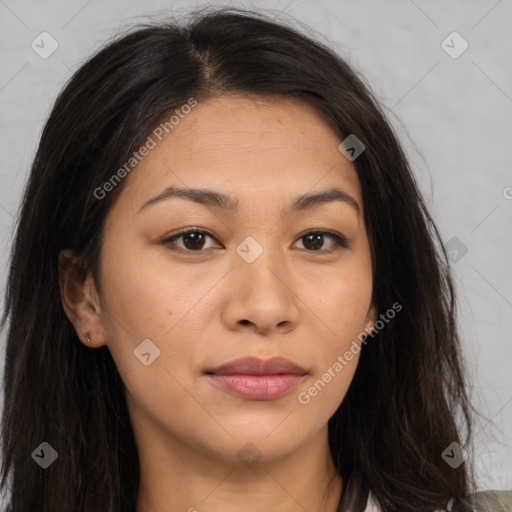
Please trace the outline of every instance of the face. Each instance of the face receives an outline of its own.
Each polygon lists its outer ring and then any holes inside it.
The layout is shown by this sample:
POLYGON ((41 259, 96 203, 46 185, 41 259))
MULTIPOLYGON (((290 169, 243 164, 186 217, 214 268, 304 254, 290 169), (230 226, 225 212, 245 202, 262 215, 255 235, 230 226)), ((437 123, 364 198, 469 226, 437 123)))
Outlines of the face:
POLYGON ((364 221, 361 188, 353 164, 337 148, 341 141, 311 108, 299 102, 226 96, 197 103, 160 142, 153 134, 156 143, 129 176, 107 218, 101 258, 98 326, 93 328, 93 335, 107 344, 125 384, 130 414, 139 443, 144 438, 163 439, 178 452, 186 448, 228 461, 240 460, 240 450, 250 442, 267 461, 287 455, 326 433, 327 422, 343 400, 357 365, 359 353, 352 349, 360 334, 373 325, 371 256, 364 221), (297 367, 255 364, 221 371, 217 368, 247 356, 264 362, 277 357, 285 358, 297 367), (207 192, 176 195, 177 189, 199 189, 207 192))

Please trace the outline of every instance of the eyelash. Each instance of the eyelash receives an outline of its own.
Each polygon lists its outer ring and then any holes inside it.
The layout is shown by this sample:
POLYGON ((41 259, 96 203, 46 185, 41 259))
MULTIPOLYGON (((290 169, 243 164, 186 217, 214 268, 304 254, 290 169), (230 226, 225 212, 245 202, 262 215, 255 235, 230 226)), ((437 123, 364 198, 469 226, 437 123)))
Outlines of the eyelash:
MULTIPOLYGON (((341 249, 348 247, 348 242, 346 238, 335 233, 318 229, 314 229, 306 232, 301 235, 298 240, 306 237, 310 235, 326 235, 334 241, 334 247, 330 249, 324 250, 325 249, 314 250, 302 249, 311 253, 317 253, 328 254, 341 249)), ((204 234, 215 240, 215 237, 207 231, 196 228, 185 228, 185 229, 169 237, 161 242, 165 245, 175 245, 171 250, 189 253, 198 253, 205 252, 205 249, 192 250, 176 246, 174 241, 176 240, 190 234, 195 234, 197 233, 204 234)))

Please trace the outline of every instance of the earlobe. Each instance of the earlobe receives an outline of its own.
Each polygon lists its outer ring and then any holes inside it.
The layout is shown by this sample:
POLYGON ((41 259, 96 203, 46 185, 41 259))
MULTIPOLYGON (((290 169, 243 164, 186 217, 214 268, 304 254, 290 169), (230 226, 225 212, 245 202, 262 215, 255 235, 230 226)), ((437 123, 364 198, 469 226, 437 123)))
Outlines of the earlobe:
POLYGON ((367 317, 366 328, 367 330, 372 331, 375 329, 375 324, 377 320, 378 317, 377 312, 377 308, 372 304, 370 307, 367 317))
POLYGON ((90 271, 84 278, 80 274, 78 262, 70 249, 60 251, 58 263, 60 295, 63 308, 66 315, 73 325, 80 341, 90 348, 97 348, 106 344, 105 333, 100 314, 102 309, 90 271))

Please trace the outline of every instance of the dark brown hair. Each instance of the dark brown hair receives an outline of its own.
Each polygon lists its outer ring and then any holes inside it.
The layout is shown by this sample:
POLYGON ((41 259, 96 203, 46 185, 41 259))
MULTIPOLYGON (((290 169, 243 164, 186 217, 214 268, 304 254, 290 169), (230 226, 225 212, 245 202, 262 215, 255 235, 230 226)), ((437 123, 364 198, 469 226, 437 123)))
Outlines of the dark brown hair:
POLYGON ((81 343, 61 306, 58 275, 58 253, 69 247, 80 259, 82 277, 90 270, 99 288, 97 268, 105 219, 123 183, 99 201, 94 192, 139 148, 154 125, 193 96, 198 101, 229 93, 300 99, 315 108, 341 139, 353 134, 365 145, 365 151, 353 162, 360 180, 373 265, 373 301, 381 314, 397 301, 404 308, 364 345, 353 381, 341 405, 329 421, 329 442, 334 462, 344 482, 342 505, 362 511, 370 489, 384 512, 424 512, 446 507, 451 498, 461 508, 473 486, 472 468, 465 463, 453 469, 441 456, 453 441, 465 446, 471 436, 471 413, 456 327, 454 288, 442 241, 423 201, 401 146, 368 86, 343 59, 313 37, 263 15, 237 9, 203 10, 185 22, 154 23, 137 27, 111 41, 80 67, 59 95, 43 131, 23 199, 11 259, 2 327, 8 322, 4 383, 4 407, 2 423, 2 489, 9 489, 11 512, 134 512, 139 480, 139 460, 125 400, 123 384, 107 346, 92 350, 81 343), (31 452, 45 440, 59 453, 58 462, 44 470, 32 461, 31 452))

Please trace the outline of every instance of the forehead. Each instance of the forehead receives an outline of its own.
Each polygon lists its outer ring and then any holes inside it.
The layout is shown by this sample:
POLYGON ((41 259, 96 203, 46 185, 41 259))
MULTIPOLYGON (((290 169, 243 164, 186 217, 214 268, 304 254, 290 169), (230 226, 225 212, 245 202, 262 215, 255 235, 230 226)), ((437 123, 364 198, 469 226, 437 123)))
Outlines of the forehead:
POLYGON ((330 161, 333 156, 340 157, 337 147, 339 138, 312 107, 305 102, 291 99, 226 96, 200 101, 196 108, 181 120, 169 136, 169 146, 173 145, 172 152, 176 159, 184 159, 191 161, 207 158, 212 164, 227 157, 233 159, 251 157, 244 163, 249 166, 254 162, 256 166, 266 159, 274 159, 284 152, 289 159, 296 154, 295 160, 307 153, 309 160, 330 161))
MULTIPOLYGON (((251 96, 223 96, 196 102, 195 108, 180 112, 180 116, 174 116, 172 125, 167 123, 167 130, 159 129, 160 141, 153 130, 149 135, 155 145, 130 173, 121 196, 135 207, 171 184, 182 187, 206 187, 224 191, 243 200, 249 198, 262 204, 282 195, 295 196, 319 189, 342 187, 361 204, 362 200, 358 177, 352 164, 338 149, 341 139, 311 106, 302 101, 285 98, 263 98, 251 96)), ((162 120, 167 122, 173 113, 162 120)))

